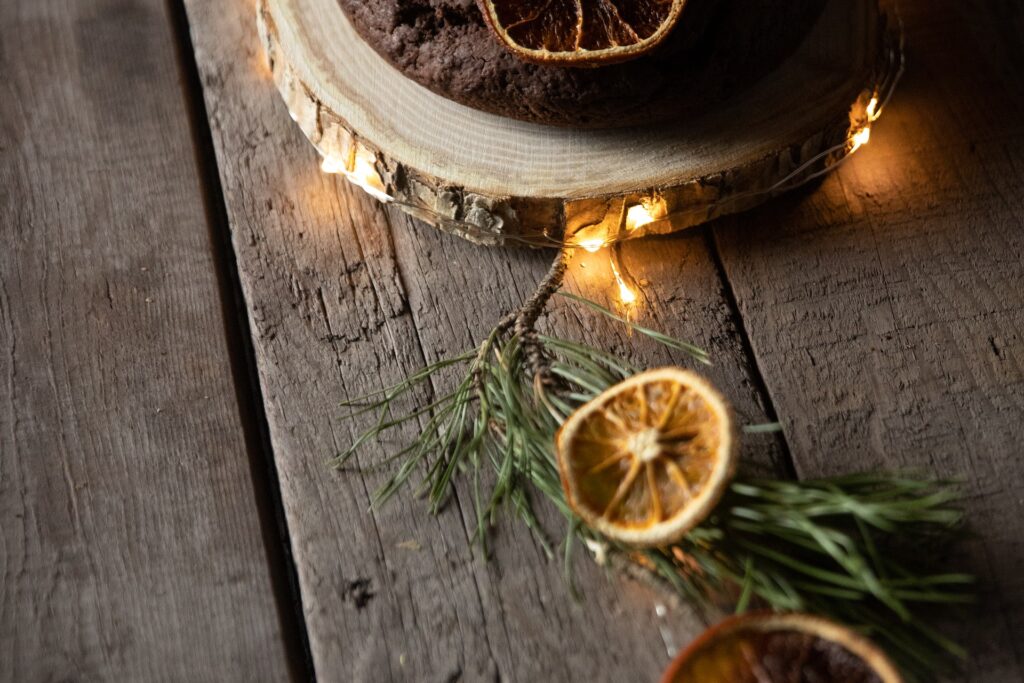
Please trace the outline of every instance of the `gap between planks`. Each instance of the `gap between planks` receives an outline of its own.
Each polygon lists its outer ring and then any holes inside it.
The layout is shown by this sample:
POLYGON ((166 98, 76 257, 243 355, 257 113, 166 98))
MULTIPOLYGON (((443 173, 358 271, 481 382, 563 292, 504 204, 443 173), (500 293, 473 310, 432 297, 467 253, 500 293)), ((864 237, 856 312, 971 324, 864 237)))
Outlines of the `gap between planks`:
MULTIPOLYGON (((729 308, 733 315, 743 353, 749 364, 749 373, 754 383, 756 392, 760 395, 768 422, 779 423, 779 417, 769 388, 752 345, 737 297, 724 264, 713 232, 718 222, 701 227, 710 256, 723 288, 723 294, 729 308)), ((781 456, 778 461, 785 477, 791 480, 798 480, 797 467, 784 432, 781 428, 775 433, 781 456)))
POLYGON ((206 216, 233 380, 254 489, 254 498, 285 646, 289 676, 296 681, 315 681, 316 677, 303 612, 301 595, 288 527, 281 499, 279 482, 252 343, 244 295, 239 278, 206 108, 185 8, 181 0, 165 0, 168 6, 173 40, 187 108, 204 209, 206 216))

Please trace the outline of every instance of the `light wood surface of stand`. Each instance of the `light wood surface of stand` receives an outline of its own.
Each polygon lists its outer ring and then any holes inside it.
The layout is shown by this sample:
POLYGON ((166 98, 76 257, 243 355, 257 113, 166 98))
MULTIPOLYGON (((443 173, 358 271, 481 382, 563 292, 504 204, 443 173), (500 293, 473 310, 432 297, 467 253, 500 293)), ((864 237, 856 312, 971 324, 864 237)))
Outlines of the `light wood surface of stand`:
POLYGON ((628 236, 669 232, 749 207, 844 156, 850 133, 866 121, 865 109, 892 65, 892 51, 877 0, 837 0, 829 3, 799 49, 780 68, 743 94, 701 115, 651 126, 600 130, 561 128, 517 121, 474 110, 445 99, 403 76, 359 37, 335 0, 260 0, 259 25, 276 82, 301 129, 327 158, 348 159, 356 152, 370 155, 387 195, 419 217, 477 241, 495 243, 517 239, 541 244, 586 230, 616 238, 625 207, 643 203, 656 219, 628 236))

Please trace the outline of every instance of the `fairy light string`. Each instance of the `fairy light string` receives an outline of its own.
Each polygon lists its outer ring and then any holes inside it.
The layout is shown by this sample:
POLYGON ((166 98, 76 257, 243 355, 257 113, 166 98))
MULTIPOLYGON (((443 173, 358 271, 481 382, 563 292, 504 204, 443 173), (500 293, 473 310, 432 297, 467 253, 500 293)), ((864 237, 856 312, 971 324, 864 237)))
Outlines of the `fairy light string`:
MULTIPOLYGON (((664 200, 656 192, 631 202, 623 202, 617 229, 608 230, 600 225, 584 226, 571 234, 557 237, 545 232, 541 238, 515 235, 495 235, 470 222, 440 215, 428 207, 414 205, 388 194, 387 187, 377 168, 377 152, 353 135, 340 152, 319 144, 315 145, 321 156, 321 169, 324 173, 340 175, 378 201, 392 203, 417 215, 426 215, 463 234, 485 240, 512 242, 534 247, 555 247, 561 249, 582 249, 593 254, 635 236, 644 227, 659 221, 686 222, 724 213, 724 209, 741 202, 794 189, 836 169, 871 140, 873 124, 878 121, 894 93, 905 69, 905 41, 902 19, 894 7, 891 14, 895 21, 895 30, 891 31, 883 69, 869 97, 863 95, 851 106, 850 117, 851 123, 844 140, 814 155, 768 187, 730 195, 719 200, 697 206, 668 208, 664 200)), ((638 302, 638 286, 624 265, 618 249, 609 249, 609 264, 616 296, 622 305, 629 307, 638 302)), ((289 110, 292 120, 300 121, 301 113, 289 110)))
MULTIPOLYGON (((627 239, 645 235, 645 226, 666 221, 671 225, 695 225, 739 203, 788 191, 834 170, 871 141, 873 124, 879 119, 893 95, 905 69, 905 30, 898 8, 893 2, 885 10, 890 24, 884 31, 880 67, 867 90, 849 107, 850 125, 843 140, 806 160, 769 187, 733 194, 715 201, 703 201, 698 205, 669 207, 656 192, 637 198, 608 197, 610 206, 619 200, 623 218, 617 231, 607 231, 598 224, 596 233, 578 229, 569 235, 549 232, 531 236, 494 233, 478 224, 444 215, 426 205, 413 203, 389 194, 386 182, 378 170, 379 156, 375 148, 350 130, 328 137, 319 101, 305 107, 307 101, 285 97, 291 118, 307 130, 318 130, 314 144, 321 156, 321 168, 324 173, 340 175, 378 201, 392 203, 416 216, 431 220, 456 233, 489 243, 517 243, 525 246, 583 250, 594 253, 627 239)), ((300 79, 286 64, 276 59, 278 47, 266 25, 265 11, 257 10, 257 19, 264 37, 263 67, 284 93, 301 86, 300 79)), ((623 264, 620 256, 613 249, 609 255, 609 268, 618 300, 624 305, 633 305, 638 301, 637 284, 623 264)))
MULTIPOLYGON (((761 196, 777 194, 799 187, 837 169, 853 154, 870 142, 873 124, 879 120, 903 73, 904 61, 902 43, 893 50, 891 75, 887 76, 874 91, 860 115, 850 117, 854 120, 843 141, 818 153, 766 188, 731 195, 720 200, 692 208, 675 208, 671 212, 665 211, 664 200, 654 195, 625 207, 627 229, 615 235, 588 233, 584 228, 562 240, 545 233, 544 238, 529 238, 511 234, 498 236, 484 231, 478 225, 434 213, 435 218, 465 234, 481 238, 500 239, 534 247, 580 248, 593 253, 619 240, 628 239, 633 232, 656 221, 713 215, 734 204, 761 196), (658 217, 644 204, 660 203, 664 214, 658 217), (821 163, 820 168, 807 172, 821 163)), ((416 213, 433 213, 427 208, 410 204, 387 194, 385 185, 375 166, 376 152, 359 141, 354 141, 348 159, 342 160, 320 149, 322 170, 326 173, 343 175, 347 180, 380 201, 411 209, 416 213)))

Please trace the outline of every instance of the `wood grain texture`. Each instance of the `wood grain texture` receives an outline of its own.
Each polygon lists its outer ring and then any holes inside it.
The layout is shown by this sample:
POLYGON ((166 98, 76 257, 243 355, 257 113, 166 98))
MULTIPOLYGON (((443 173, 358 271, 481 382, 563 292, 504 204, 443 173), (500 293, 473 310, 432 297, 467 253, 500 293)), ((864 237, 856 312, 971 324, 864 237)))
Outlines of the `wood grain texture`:
MULTIPOLYGON (((513 525, 496 530, 494 562, 486 563, 470 551, 470 500, 464 490, 437 519, 428 515, 424 502, 405 494, 381 509, 369 510, 369 495, 390 473, 370 467, 414 434, 414 428, 360 451, 359 468, 334 473, 325 463, 369 423, 343 420, 337 402, 382 387, 431 360, 473 345, 506 308, 517 305, 547 269, 551 253, 478 249, 376 204, 342 180, 319 173, 316 154, 289 119, 265 68, 247 1, 237 0, 217 6, 189 0, 188 10, 244 290, 248 302, 261 381, 317 673, 322 680, 593 680, 654 679, 668 661, 668 651, 688 641, 699 627, 690 612, 670 605, 662 617, 654 609, 669 595, 636 582, 610 577, 580 554, 577 578, 585 599, 575 602, 561 576, 561 562, 548 560, 533 537, 513 525)), ((629 246, 624 257, 637 277, 666 282, 647 302, 647 322, 710 347, 718 362, 710 374, 753 422, 766 419, 740 351, 740 340, 703 232, 678 238, 629 246)), ((548 321, 549 328, 656 364, 672 359, 594 316, 560 303, 548 321)), ((608 265, 598 259, 576 261, 569 281, 574 289, 603 297, 608 265)), ((771 437, 749 445, 767 469, 781 457, 771 437)))
POLYGON ((901 2, 908 33, 909 71, 872 144, 814 192, 787 200, 716 230, 722 258, 739 302, 755 354, 780 415, 799 474, 805 476, 878 467, 913 467, 941 476, 965 477, 970 524, 975 534, 959 562, 982 576, 982 600, 958 626, 974 656, 965 681, 1024 681, 1024 495, 1024 212, 1024 88, 1019 74, 1024 61, 1024 10, 1018 2, 901 2))
POLYGON ((876 0, 838 0, 830 1, 798 50, 784 64, 743 93, 718 105, 655 125, 602 130, 560 128, 510 120, 456 104, 407 79, 360 39, 336 0, 260 0, 258 10, 259 26, 274 78, 297 123, 325 157, 344 163, 357 150, 375 165, 384 191, 414 215, 475 242, 493 244, 523 241, 539 245, 563 242, 583 230, 600 230, 608 241, 618 238, 624 209, 638 203, 658 205, 653 221, 624 234, 630 238, 669 233, 765 202, 782 182, 792 186, 845 155, 848 136, 867 121, 866 107, 892 68, 892 39, 876 0))
POLYGON ((164 3, 157 0, 85 0, 73 3, 50 0, 0 3, 0 323, 0 680, 282 680, 287 673, 224 338, 223 323, 184 99, 164 3))

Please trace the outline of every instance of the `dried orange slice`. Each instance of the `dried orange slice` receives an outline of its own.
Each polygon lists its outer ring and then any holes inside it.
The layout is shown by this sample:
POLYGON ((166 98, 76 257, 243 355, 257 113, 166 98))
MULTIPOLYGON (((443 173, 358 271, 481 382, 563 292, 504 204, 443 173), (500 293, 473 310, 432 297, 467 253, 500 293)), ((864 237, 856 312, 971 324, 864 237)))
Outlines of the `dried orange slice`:
POLYGON ((699 376, 679 368, 661 368, 636 375, 612 387, 571 414, 558 432, 556 447, 562 482, 570 506, 590 527, 612 539, 637 547, 654 547, 674 543, 709 514, 732 478, 736 459, 736 438, 730 409, 718 392, 699 376))
POLYGON ((665 38, 677 23, 686 0, 476 0, 492 30, 503 44, 521 59, 542 64, 568 66, 594 66, 628 60, 648 52, 665 38))
POLYGON ((729 618, 707 631, 675 659, 665 673, 661 683, 754 683, 791 681, 805 683, 901 683, 901 677, 890 661, 873 643, 844 627, 824 619, 802 614, 756 614, 729 618))

